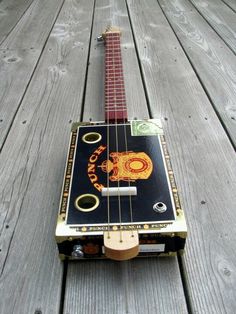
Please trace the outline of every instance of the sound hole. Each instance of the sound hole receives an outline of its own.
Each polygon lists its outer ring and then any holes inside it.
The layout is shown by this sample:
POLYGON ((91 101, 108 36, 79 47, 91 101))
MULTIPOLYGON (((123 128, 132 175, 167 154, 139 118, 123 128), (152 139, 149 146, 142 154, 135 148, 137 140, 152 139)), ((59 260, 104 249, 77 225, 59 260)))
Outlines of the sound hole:
POLYGON ((96 143, 100 141, 102 137, 101 134, 94 132, 88 132, 90 133, 86 133, 82 138, 82 139, 85 143, 92 144, 96 143))
POLYGON ((79 210, 85 212, 89 212, 94 210, 98 207, 99 203, 99 200, 97 196, 92 194, 83 194, 76 198, 75 203, 75 207, 79 210))

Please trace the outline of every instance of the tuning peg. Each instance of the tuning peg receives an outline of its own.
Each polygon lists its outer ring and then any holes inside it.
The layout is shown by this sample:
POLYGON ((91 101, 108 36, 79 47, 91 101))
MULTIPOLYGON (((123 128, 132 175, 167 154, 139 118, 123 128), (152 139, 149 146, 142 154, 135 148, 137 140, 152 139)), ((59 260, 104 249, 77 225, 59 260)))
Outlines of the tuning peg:
POLYGON ((101 35, 97 37, 97 42, 103 42, 103 40, 104 40, 102 35, 101 35))

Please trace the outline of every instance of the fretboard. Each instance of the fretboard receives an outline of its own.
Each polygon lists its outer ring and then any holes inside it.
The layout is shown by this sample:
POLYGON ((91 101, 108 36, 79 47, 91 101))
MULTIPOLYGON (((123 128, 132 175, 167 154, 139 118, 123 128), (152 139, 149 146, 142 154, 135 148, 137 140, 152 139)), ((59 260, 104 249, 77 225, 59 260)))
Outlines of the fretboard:
POLYGON ((107 123, 121 123, 127 121, 127 112, 125 92, 123 71, 121 50, 120 41, 120 32, 112 32, 106 34, 105 45, 105 119, 107 123))

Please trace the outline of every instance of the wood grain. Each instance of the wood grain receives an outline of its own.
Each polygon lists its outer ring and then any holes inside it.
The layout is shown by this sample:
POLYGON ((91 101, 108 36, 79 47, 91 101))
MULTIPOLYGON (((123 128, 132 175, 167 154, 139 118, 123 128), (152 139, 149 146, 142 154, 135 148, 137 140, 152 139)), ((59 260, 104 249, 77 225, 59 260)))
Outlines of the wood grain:
POLYGON ((44 313, 58 313, 60 307, 62 272, 62 265, 59 259, 54 237, 57 212, 68 144, 71 122, 80 116, 82 103, 90 33, 90 27, 92 22, 93 2, 84 0, 78 1, 67 0, 65 4, 50 37, 10 131, 0 157, 0 175, 1 179, 0 192, 0 208, 1 212, 0 221, 0 246, 1 250, 0 269, 0 288, 1 292, 0 313, 36 313, 40 311, 44 313))
POLYGON ((28 82, 29 82, 41 52, 42 51, 34 49, 20 50, 22 49, 9 50, 0 50, 0 150, 1 150, 10 128, 14 119, 15 115, 27 88, 28 82))
POLYGON ((45 43, 64 0, 54 0, 52 1, 42 0, 40 1, 35 1, 30 7, 17 25, 5 41, 0 50, 0 80, 1 84, 0 93, 0 150, 8 133, 21 102, 42 51, 45 43))
POLYGON ((235 298, 236 272, 236 244, 234 231, 236 223, 235 211, 236 197, 236 170, 235 152, 225 132, 177 40, 156 1, 147 1, 129 0, 128 5, 144 77, 151 106, 151 112, 154 117, 165 117, 164 126, 173 167, 176 177, 177 184, 188 221, 189 235, 187 242, 186 251, 183 261, 190 305, 193 313, 234 313, 236 304, 235 298))
POLYGON ((34 0, 2 0, 0 3, 0 44, 2 43, 7 36, 12 30, 28 8, 32 2, 34 0))
POLYGON ((53 1, 39 0, 34 0, 32 4, 28 9, 12 31, 1 45, 1 49, 31 49, 29 48, 40 49, 44 45, 46 40, 64 1, 64 0, 53 1))
POLYGON ((235 0, 221 0, 226 4, 236 12, 236 4, 235 0))
POLYGON ((167 314, 165 313, 178 314, 187 313, 185 302, 181 290, 181 283, 177 276, 179 269, 175 258, 152 258, 148 259, 138 259, 125 262, 103 261, 86 261, 72 264, 69 268, 67 278, 68 278, 66 292, 65 307, 64 314, 82 313, 91 314, 97 313, 110 314, 122 314, 127 313, 131 314, 156 313, 167 314))
POLYGON ((236 97, 236 59, 233 53, 223 42, 189 2, 185 0, 170 0, 172 1, 159 0, 162 8, 169 22, 173 28, 178 38, 208 94, 216 111, 224 125, 224 126, 236 148, 236 105, 235 101, 236 97))
POLYGON ((236 16, 234 12, 223 2, 219 0, 190 0, 193 4, 207 21, 211 26, 225 42, 232 50, 236 54, 236 43, 235 39, 236 35, 236 16))
MULTIPOLYGON (((69 263, 66 285, 64 313, 108 314, 120 314, 127 313, 131 314, 152 313, 187 313, 187 309, 178 264, 176 258, 164 259, 145 259, 119 263, 112 261, 87 261, 80 263, 69 263)), ((98 105, 103 107, 103 93, 104 87, 102 78, 104 70, 104 52, 102 46, 97 46, 95 41, 97 34, 101 33, 108 24, 120 27, 123 33, 121 38, 127 100, 129 117, 136 117, 144 118, 148 116, 148 111, 136 56, 126 7, 124 1, 102 0, 97 0, 95 10, 90 56, 84 113, 85 122, 90 116, 95 120, 104 120, 104 110, 98 109, 98 105)))

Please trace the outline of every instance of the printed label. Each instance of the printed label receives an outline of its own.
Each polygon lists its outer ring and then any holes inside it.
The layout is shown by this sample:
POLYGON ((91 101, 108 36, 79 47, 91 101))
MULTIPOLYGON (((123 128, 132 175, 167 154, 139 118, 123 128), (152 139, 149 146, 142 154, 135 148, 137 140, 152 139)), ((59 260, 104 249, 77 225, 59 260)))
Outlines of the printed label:
POLYGON ((161 135, 163 134, 163 130, 162 126, 161 121, 160 119, 150 119, 146 120, 135 120, 131 121, 131 132, 132 136, 142 136, 161 135))
POLYGON ((165 250, 165 244, 143 244, 139 246, 140 250, 140 252, 164 252, 165 250))

